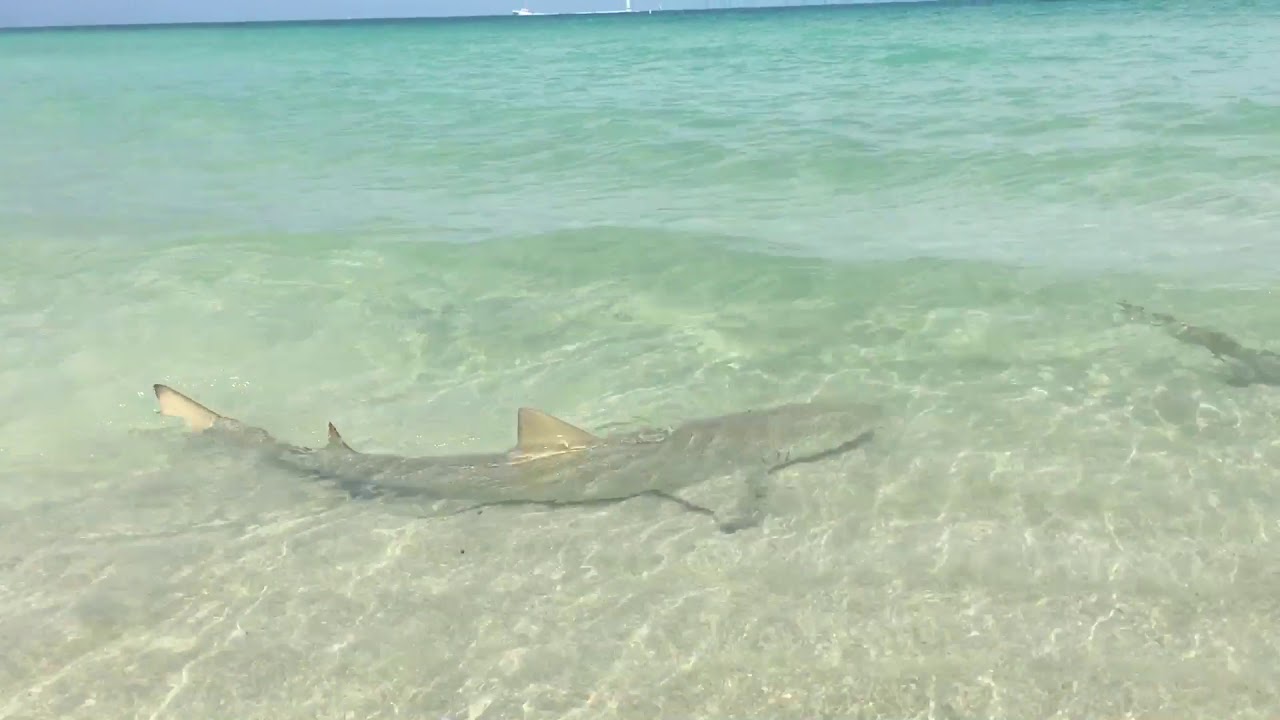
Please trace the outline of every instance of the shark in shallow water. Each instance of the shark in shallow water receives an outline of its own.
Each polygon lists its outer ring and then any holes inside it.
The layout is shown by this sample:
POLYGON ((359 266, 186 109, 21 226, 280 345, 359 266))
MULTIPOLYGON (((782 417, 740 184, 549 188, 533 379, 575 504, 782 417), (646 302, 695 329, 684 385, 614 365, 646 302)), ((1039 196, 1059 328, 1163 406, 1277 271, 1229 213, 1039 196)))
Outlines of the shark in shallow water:
POLYGON ((797 403, 692 421, 671 429, 649 429, 600 437, 532 407, 517 410, 517 445, 502 453, 414 457, 358 452, 349 446, 330 422, 326 447, 306 448, 279 441, 264 430, 220 414, 164 384, 153 386, 161 414, 182 419, 191 430, 309 477, 333 483, 357 498, 407 498, 464 502, 462 511, 502 505, 584 506, 614 503, 642 496, 656 497, 715 519, 723 532, 732 532, 758 524, 769 476, 791 466, 823 460, 853 451, 871 441, 884 414, 878 406, 832 402, 797 403), (676 491, 713 478, 730 476, 742 482, 732 507, 711 509, 680 497, 676 491))
POLYGON ((1280 385, 1280 354, 1264 349, 1249 348, 1220 331, 1188 324, 1164 313, 1150 311, 1140 306, 1123 301, 1117 301, 1120 307, 1130 319, 1161 327, 1176 339, 1184 343, 1205 348, 1216 358, 1228 365, 1229 373, 1226 381, 1231 385, 1242 386, 1253 384, 1280 385))

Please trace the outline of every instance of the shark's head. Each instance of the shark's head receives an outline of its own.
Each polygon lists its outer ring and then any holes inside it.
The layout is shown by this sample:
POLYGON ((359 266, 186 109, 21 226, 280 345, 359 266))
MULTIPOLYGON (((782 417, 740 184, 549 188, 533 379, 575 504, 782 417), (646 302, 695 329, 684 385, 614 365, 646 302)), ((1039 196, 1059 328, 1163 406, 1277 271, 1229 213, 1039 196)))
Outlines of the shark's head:
POLYGON ((883 409, 875 405, 826 401, 787 404, 697 421, 673 430, 669 442, 676 445, 705 448, 708 453, 737 446, 757 455, 767 464, 777 466, 807 462, 843 453, 865 444, 873 437, 884 419, 883 409))

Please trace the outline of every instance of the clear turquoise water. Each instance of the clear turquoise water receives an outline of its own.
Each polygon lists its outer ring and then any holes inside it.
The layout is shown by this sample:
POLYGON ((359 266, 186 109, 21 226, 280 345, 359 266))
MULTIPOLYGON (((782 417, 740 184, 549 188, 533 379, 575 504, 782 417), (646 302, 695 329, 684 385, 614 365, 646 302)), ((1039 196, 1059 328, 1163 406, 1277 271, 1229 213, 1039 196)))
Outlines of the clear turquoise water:
POLYGON ((1116 315, 1122 297, 1229 333, 1251 346, 1280 349, 1280 5, 1176 2, 1019 3, 599 18, 8 33, 0 41, 0 640, 0 717, 985 717, 1274 717, 1279 711, 1280 387, 1231 387, 1211 356, 1116 315), (642 500, 591 510, 504 510, 438 519, 359 502, 235 458, 192 457, 173 425, 155 416, 150 383, 165 382, 294 442, 318 444, 330 419, 356 447, 414 454, 501 449, 513 442, 514 407, 533 404, 589 428, 622 421, 661 424, 834 392, 881 404, 901 423, 869 459, 799 467, 778 477, 762 527, 726 537, 700 517, 642 500))

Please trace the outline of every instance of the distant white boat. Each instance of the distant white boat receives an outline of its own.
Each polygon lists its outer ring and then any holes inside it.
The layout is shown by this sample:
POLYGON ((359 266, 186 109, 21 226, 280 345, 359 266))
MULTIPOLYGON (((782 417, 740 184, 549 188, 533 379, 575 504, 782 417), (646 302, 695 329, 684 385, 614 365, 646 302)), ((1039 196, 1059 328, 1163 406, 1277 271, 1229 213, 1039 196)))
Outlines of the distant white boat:
MULTIPOLYGON (((572 12, 567 14, 610 14, 629 13, 633 12, 631 0, 625 0, 625 9, 619 10, 587 11, 572 12)), ((518 16, 529 16, 541 15, 545 14, 532 11, 526 6, 512 11, 512 14, 518 16)), ((659 3, 659 9, 661 9, 661 3, 659 3)), ((553 13, 556 14, 566 14, 564 13, 553 13)), ((650 14, 654 11, 650 10, 650 14)))

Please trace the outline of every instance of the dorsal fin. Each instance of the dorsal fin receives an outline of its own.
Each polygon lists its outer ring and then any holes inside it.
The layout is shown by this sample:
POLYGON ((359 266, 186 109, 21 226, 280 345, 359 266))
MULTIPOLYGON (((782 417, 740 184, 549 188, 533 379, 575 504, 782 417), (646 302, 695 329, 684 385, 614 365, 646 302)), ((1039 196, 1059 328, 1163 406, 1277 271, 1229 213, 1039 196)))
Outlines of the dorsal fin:
POLYGON ((599 438, 562 420, 534 408, 522 407, 518 412, 516 449, 520 452, 527 453, 551 450, 564 450, 585 448, 600 442, 599 438))
POLYGON ((336 427, 332 422, 328 422, 328 449, 336 449, 348 452, 354 452, 354 450, 344 441, 336 427))
POLYGON ((185 421, 189 429, 199 432, 211 428, 222 416, 181 393, 163 384, 155 384, 153 388, 159 405, 159 411, 162 415, 180 418, 185 421))

